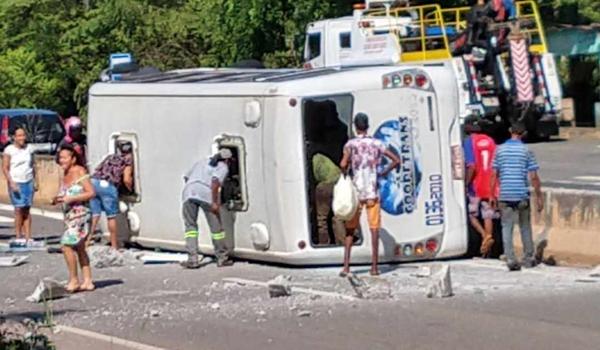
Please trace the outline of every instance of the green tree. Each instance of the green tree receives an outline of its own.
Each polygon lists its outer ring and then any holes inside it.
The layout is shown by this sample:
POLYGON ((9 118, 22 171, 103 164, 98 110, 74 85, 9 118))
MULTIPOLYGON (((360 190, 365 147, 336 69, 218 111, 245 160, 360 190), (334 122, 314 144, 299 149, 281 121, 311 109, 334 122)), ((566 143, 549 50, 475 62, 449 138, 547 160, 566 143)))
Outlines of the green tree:
POLYGON ((18 48, 16 49, 10 49, 0 56, 0 107, 5 108, 25 107, 36 108, 57 108, 60 104, 60 81, 50 76, 47 69, 42 62, 37 59, 35 53, 25 48, 18 48))

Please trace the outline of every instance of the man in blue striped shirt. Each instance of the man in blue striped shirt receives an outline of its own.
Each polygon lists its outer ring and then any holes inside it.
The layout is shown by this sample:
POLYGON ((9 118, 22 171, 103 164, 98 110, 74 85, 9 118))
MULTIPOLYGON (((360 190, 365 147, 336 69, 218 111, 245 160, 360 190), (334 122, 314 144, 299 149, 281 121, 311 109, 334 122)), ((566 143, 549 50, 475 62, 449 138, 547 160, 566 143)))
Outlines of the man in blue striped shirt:
POLYGON ((515 255, 513 243, 513 228, 516 221, 519 225, 524 252, 523 264, 525 268, 535 266, 534 253, 534 246, 532 236, 529 182, 529 178, 535 191, 536 206, 538 211, 543 210, 543 201, 541 191, 541 182, 537 172, 539 167, 533 154, 521 140, 526 131, 523 124, 514 124, 511 128, 511 139, 499 146, 496 152, 492 166, 494 170, 491 186, 495 187, 497 181, 499 181, 500 192, 499 197, 492 202, 497 203, 501 213, 502 231, 504 250, 509 270, 514 271, 521 269, 515 255))

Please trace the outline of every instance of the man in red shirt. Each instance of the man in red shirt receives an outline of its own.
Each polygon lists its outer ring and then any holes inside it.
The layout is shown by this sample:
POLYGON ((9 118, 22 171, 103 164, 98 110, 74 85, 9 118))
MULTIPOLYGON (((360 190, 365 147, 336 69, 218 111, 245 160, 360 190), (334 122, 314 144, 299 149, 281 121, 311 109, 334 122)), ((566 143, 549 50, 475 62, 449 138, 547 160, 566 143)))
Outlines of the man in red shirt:
POLYGON ((491 206, 490 199, 494 197, 498 188, 491 189, 491 178, 493 173, 492 164, 495 155, 496 145, 492 138, 482 133, 480 127, 476 121, 467 121, 465 124, 465 133, 468 135, 463 144, 467 169, 466 183, 469 202, 469 218, 472 225, 482 237, 482 241, 480 252, 483 256, 487 256, 494 243, 493 234, 493 220, 496 215, 495 209, 491 206), (483 219, 483 226, 478 218, 483 219))

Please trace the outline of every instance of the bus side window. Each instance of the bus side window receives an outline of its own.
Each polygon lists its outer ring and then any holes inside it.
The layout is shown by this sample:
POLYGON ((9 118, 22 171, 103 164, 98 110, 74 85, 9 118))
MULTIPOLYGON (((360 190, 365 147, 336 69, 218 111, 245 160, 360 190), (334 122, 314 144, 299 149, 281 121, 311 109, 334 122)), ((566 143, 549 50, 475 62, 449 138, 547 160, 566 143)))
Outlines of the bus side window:
POLYGON ((308 52, 307 56, 308 60, 311 60, 320 56, 321 54, 321 34, 322 33, 318 32, 316 33, 312 33, 308 34, 308 43, 307 48, 308 52))
POLYGON ((351 48, 351 33, 349 32, 342 32, 339 34, 340 48, 342 49, 346 49, 351 48))
POLYGON ((246 151, 244 142, 241 137, 228 135, 221 135, 216 141, 217 148, 227 148, 231 150, 233 156, 232 161, 229 166, 229 170, 228 175, 222 184, 221 195, 222 202, 228 210, 235 211, 248 211, 249 201, 247 191, 246 168, 246 151))
POLYGON ((141 187, 139 167, 139 145, 136 133, 123 132, 121 133, 115 133, 111 135, 109 145, 109 154, 114 154, 119 153, 118 145, 124 143, 131 145, 131 152, 133 160, 133 187, 131 191, 123 185, 119 188, 119 198, 125 202, 136 203, 141 201, 141 187))

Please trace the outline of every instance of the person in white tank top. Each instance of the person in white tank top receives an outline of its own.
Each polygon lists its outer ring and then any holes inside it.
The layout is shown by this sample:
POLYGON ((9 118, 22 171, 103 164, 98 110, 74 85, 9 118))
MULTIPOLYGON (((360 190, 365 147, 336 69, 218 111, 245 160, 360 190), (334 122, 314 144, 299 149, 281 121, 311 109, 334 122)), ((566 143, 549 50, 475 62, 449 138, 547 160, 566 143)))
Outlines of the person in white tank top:
POLYGON ((17 239, 25 238, 29 243, 31 239, 31 222, 30 207, 32 206, 33 194, 37 189, 32 149, 27 143, 27 135, 25 131, 22 127, 18 127, 14 132, 13 137, 13 143, 7 146, 3 153, 3 172, 7 182, 9 196, 15 209, 15 231, 17 239))

